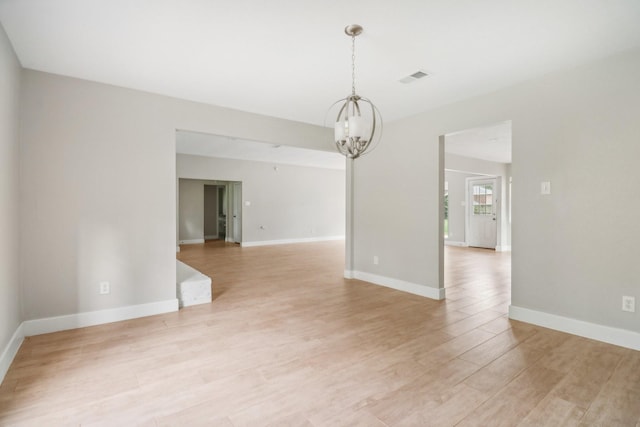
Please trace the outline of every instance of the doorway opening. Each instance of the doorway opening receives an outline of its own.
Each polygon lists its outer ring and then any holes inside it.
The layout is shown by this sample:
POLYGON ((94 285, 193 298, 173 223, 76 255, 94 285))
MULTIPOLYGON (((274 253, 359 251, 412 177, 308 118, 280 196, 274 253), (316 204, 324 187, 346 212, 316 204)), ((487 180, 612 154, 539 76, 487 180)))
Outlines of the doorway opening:
POLYGON ((345 239, 345 158, 334 151, 328 152, 213 134, 176 129, 176 211, 177 223, 176 238, 178 252, 180 243, 196 243, 208 240, 225 243, 233 242, 248 246, 345 239), (198 186, 189 203, 184 186, 198 181, 198 186), (189 204, 198 204, 197 218, 189 220, 189 214, 184 212, 189 204))
POLYGON ((478 286, 479 296, 493 286, 506 287, 505 293, 510 295, 511 203, 511 147, 512 139, 511 120, 486 126, 454 132, 443 136, 443 148, 442 176, 444 180, 442 195, 443 229, 441 268, 443 284, 447 291, 447 299, 456 297, 455 286, 478 286))
POLYGON ((205 180, 178 178, 178 202, 177 223, 178 245, 186 244, 203 243, 207 241, 219 240, 223 242, 242 243, 242 183, 237 181, 205 180))

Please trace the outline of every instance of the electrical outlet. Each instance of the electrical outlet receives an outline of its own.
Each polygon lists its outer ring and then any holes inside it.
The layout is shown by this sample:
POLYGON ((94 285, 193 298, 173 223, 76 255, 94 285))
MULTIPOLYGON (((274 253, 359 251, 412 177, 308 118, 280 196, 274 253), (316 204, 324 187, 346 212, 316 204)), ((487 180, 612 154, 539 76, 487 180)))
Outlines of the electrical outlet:
POLYGON ((374 265, 378 265, 379 264, 379 260, 378 256, 374 256, 373 259, 373 263, 374 265))
POLYGON ((633 312, 635 312, 635 297, 629 296, 623 296, 622 299, 622 311, 633 312))
POLYGON ((104 281, 99 283, 99 293, 103 295, 110 294, 110 284, 108 281, 104 281))

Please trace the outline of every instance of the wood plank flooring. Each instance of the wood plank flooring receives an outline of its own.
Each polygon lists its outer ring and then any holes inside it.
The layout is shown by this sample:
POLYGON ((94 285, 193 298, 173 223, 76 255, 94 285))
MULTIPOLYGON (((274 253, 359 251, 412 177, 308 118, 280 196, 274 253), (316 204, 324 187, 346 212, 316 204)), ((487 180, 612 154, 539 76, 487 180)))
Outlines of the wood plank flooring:
POLYGON ((175 313, 26 338, 0 389, 0 426, 13 426, 295 426, 640 426, 640 352, 625 349, 507 319, 509 299, 509 255, 486 250, 446 247, 447 301, 435 301, 355 280, 343 280, 343 241, 248 248, 217 242, 204 244, 184 246, 178 258, 213 277, 213 303, 185 308, 175 313))

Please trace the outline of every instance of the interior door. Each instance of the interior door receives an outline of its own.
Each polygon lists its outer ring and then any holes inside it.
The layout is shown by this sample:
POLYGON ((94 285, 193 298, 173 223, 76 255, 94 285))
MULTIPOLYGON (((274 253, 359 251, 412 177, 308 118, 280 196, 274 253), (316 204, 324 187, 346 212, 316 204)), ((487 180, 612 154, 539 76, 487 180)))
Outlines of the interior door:
POLYGON ((467 202, 468 210, 468 230, 467 244, 473 247, 477 247, 495 249, 497 240, 497 195, 496 178, 483 178, 481 179, 472 179, 468 180, 467 202))

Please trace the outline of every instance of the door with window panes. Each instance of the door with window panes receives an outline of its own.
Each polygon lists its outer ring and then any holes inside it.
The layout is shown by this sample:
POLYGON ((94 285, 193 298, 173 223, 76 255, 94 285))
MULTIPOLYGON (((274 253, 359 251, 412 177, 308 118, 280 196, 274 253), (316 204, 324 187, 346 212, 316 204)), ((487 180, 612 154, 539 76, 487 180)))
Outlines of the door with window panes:
POLYGON ((477 247, 495 249, 497 240, 497 199, 496 178, 484 178, 468 180, 468 229, 467 244, 473 247, 477 247))

